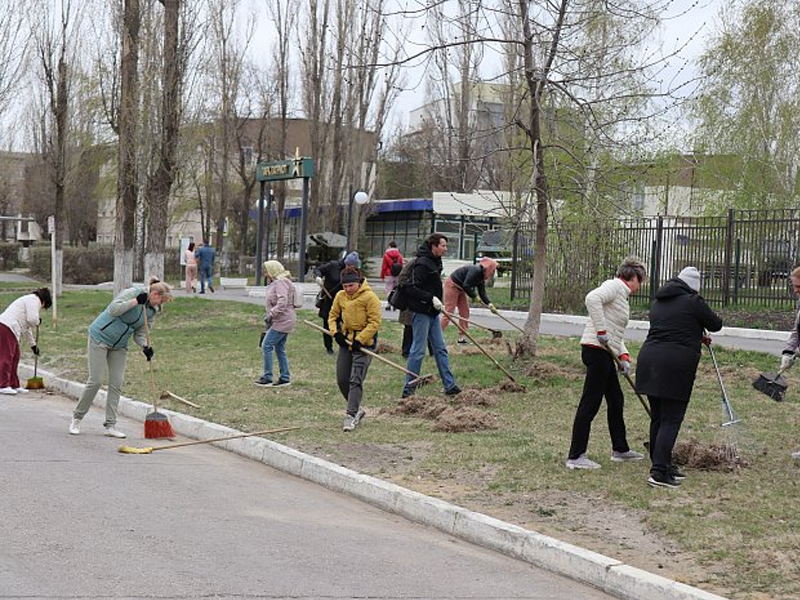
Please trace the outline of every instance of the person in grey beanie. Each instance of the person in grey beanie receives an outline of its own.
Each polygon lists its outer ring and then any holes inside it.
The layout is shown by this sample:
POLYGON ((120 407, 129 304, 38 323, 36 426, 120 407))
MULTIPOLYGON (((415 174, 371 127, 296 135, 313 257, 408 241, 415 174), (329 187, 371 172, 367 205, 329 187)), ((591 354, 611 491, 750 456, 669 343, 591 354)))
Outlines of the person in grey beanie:
POLYGON ((672 462, 672 452, 687 410, 701 354, 701 343, 712 344, 708 331, 716 332, 722 328, 722 320, 707 304, 699 293, 701 282, 700 274, 694 266, 688 266, 658 289, 649 314, 650 326, 648 335, 639 353, 636 370, 636 387, 638 392, 648 396, 651 410, 649 449, 652 464, 647 483, 653 487, 677 488, 684 476, 672 462))

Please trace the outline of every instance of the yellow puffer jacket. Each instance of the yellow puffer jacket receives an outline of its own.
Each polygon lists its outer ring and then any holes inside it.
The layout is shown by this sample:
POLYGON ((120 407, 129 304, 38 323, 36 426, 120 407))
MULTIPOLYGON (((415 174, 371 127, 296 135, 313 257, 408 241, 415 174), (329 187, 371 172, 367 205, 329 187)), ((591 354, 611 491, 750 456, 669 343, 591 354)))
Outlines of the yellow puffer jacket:
POLYGON ((381 303, 365 279, 356 292, 352 295, 347 294, 344 290, 337 292, 328 319, 329 329, 333 334, 340 330, 348 340, 357 339, 364 347, 371 347, 375 345, 376 337, 382 321, 381 303), (341 325, 337 327, 337 321, 341 321, 341 325))

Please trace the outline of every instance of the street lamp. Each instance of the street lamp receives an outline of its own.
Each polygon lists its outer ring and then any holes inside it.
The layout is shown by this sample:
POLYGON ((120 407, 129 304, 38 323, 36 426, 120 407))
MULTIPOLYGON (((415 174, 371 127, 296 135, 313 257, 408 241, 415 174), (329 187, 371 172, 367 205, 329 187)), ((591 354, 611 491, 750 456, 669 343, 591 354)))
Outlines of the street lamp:
POLYGON ((354 202, 359 205, 363 205, 367 203, 369 199, 368 193, 360 190, 353 194, 350 195, 348 211, 347 228, 347 236, 346 251, 348 254, 351 250, 351 242, 352 220, 353 206, 354 202))

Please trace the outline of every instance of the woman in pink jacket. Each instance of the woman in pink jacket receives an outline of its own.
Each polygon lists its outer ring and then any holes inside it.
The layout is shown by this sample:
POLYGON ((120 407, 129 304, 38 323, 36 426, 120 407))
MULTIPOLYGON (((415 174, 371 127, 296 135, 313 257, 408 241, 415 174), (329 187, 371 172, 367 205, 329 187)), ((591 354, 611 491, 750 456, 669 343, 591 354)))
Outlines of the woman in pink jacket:
POLYGON ((288 387, 291 381, 288 360, 286 352, 286 343, 288 335, 294 330, 296 319, 293 297, 295 290, 288 271, 277 261, 271 260, 264 263, 264 271, 268 280, 265 303, 266 312, 265 323, 267 330, 262 343, 263 361, 264 368, 262 376, 255 382, 258 386, 269 387, 288 387), (272 355, 275 351, 279 369, 279 379, 273 383, 273 366, 272 355))
POLYGON ((0 316, 0 394, 12 395, 26 391, 20 384, 17 372, 20 358, 20 338, 25 334, 34 355, 39 355, 39 349, 33 331, 40 323, 40 308, 49 309, 52 305, 52 298, 49 289, 44 287, 21 297, 12 302, 0 316))

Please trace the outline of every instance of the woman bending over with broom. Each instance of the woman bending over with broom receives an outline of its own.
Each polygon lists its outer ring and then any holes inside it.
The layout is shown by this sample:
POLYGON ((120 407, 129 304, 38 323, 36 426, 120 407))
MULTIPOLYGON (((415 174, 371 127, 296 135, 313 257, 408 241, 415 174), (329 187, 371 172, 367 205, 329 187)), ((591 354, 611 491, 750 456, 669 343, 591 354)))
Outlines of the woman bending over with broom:
POLYGON ((20 337, 25 334, 34 355, 39 356, 39 349, 32 329, 37 328, 41 322, 40 313, 40 308, 49 309, 52 305, 52 298, 49 289, 45 287, 23 296, 13 301, 0 316, 0 394, 12 395, 28 391, 20 385, 17 371, 21 354, 20 349, 20 337))
POLYGON ((334 338, 340 347, 336 368, 337 384, 347 403, 346 413, 343 424, 343 432, 353 431, 366 414, 361 404, 363 385, 372 357, 361 351, 362 347, 375 351, 377 340, 377 334, 381 324, 381 302, 357 269, 353 267, 347 267, 341 271, 341 283, 343 288, 335 297, 328 318, 329 331, 335 332, 334 338))
POLYGON ((145 316, 147 310, 147 322, 152 323, 160 306, 172 298, 171 287, 155 278, 151 278, 149 286, 137 285, 122 291, 89 326, 87 355, 89 376, 83 392, 73 413, 73 417, 69 427, 69 434, 79 435, 81 421, 88 411, 103 381, 106 368, 108 369, 108 390, 106 400, 104 435, 116 438, 126 438, 125 434, 116 429, 117 409, 123 385, 129 338, 133 336, 136 344, 140 347, 149 362, 155 353, 147 343, 145 316))

